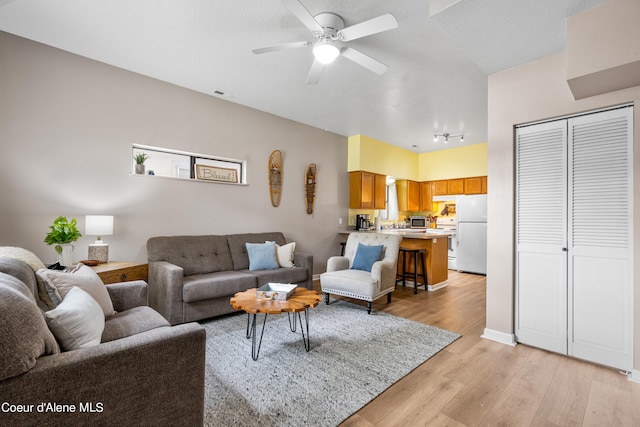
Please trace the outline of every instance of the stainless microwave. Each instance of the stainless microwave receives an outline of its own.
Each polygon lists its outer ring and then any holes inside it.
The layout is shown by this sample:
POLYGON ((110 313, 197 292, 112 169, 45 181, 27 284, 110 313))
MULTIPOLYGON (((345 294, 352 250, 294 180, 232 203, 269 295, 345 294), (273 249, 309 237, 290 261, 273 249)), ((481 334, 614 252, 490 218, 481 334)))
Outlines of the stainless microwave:
POLYGON ((412 216, 408 219, 410 220, 409 226, 413 229, 427 229, 429 226, 429 221, 427 217, 423 216, 412 216))

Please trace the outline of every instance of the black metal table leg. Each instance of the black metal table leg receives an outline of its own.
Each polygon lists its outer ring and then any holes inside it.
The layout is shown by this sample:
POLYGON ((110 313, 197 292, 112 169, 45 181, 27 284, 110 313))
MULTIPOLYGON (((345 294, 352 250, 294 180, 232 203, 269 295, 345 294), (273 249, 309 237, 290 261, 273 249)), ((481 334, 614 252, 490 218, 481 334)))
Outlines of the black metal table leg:
POLYGON ((247 314, 252 317, 251 325, 249 328, 249 318, 247 324, 247 332, 246 337, 247 339, 252 338, 252 358, 255 362, 258 359, 262 340, 268 314, 265 313, 265 315, 259 340, 256 348, 256 320, 257 314, 247 314))
POLYGON ((251 331, 250 326, 251 314, 249 313, 247 313, 247 320, 246 333, 246 337, 247 339, 251 338, 251 331))
POLYGON ((305 348, 306 351, 309 352, 310 348, 309 323, 308 312, 308 308, 304 310, 305 318, 305 322, 303 325, 300 312, 298 312, 298 317, 300 321, 302 335, 305 348), (305 328, 306 330, 306 338, 305 335, 305 328))
POLYGON ((291 312, 287 312, 287 314, 289 322, 290 329, 292 332, 296 332, 297 328, 297 319, 295 313, 293 313, 293 317, 291 312), (293 318, 293 322, 292 320, 293 318))
MULTIPOLYGON (((252 358, 255 362, 258 359, 268 314, 265 313, 260 336, 258 341, 256 332, 257 326, 257 314, 252 314, 248 313, 247 321, 246 336, 247 339, 252 339, 252 358)), ((310 348, 309 321, 308 309, 304 309, 304 323, 302 319, 301 312, 295 313, 287 313, 289 321, 290 330, 296 333, 298 321, 300 323, 303 342, 306 351, 309 352, 310 348)))

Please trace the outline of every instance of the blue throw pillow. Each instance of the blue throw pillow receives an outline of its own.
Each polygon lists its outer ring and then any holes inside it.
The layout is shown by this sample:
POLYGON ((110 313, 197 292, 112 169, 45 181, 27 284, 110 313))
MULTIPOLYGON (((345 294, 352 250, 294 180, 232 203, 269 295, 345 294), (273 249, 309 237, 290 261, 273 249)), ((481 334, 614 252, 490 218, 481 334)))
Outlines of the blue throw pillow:
POLYGON ((352 267, 352 269, 364 270, 370 272, 373 264, 380 260, 382 253, 383 245, 365 245, 359 242, 358 246, 352 267))
POLYGON ((249 259, 249 271, 262 270, 270 270, 279 268, 276 253, 276 247, 274 242, 270 242, 266 243, 245 243, 249 259))

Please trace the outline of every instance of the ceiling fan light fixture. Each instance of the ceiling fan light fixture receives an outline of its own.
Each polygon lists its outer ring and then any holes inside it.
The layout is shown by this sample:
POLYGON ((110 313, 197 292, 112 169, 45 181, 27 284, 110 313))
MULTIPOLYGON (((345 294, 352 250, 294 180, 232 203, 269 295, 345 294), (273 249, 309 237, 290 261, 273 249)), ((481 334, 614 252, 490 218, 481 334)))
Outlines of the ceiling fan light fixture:
POLYGON ((313 49, 313 53, 317 61, 323 64, 329 64, 333 62, 338 56, 340 52, 338 48, 332 43, 326 40, 320 40, 314 45, 313 49))

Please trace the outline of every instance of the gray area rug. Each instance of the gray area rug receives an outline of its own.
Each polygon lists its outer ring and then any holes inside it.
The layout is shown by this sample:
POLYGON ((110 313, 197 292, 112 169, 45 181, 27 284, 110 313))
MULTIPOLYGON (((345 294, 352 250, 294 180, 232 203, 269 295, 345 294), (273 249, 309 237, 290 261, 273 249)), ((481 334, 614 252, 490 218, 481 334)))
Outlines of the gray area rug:
MULTIPOLYGON (((457 334, 431 326, 375 311, 368 316, 364 307, 342 301, 334 301, 328 306, 322 301, 318 307, 309 310, 310 352, 305 352, 299 325, 296 333, 290 331, 287 315, 269 315, 258 360, 254 362, 251 357, 251 340, 245 338, 247 314, 241 313, 201 322, 207 331, 206 377, 205 394, 205 426, 336 426, 404 376, 458 338, 457 334)), ((262 315, 258 317, 258 334, 262 324, 262 315)))

